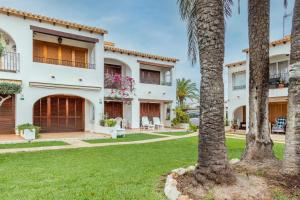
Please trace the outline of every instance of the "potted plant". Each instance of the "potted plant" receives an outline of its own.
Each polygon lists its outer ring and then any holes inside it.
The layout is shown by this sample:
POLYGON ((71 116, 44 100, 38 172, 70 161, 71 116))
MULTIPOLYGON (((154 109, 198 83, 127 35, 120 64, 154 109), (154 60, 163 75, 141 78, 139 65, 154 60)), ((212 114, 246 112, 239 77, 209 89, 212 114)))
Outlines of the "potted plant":
POLYGON ((186 130, 189 128, 189 121, 190 121, 189 117, 186 112, 183 111, 181 107, 177 107, 175 110, 176 116, 172 121, 173 126, 177 128, 187 129, 186 130))
POLYGON ((278 84, 278 88, 284 88, 284 80, 282 79, 280 79, 278 84))
POLYGON ((115 127, 117 123, 118 122, 114 119, 104 119, 100 120, 100 126, 102 126, 103 127, 102 132, 108 134, 110 134, 111 135, 113 139, 117 138, 117 132, 115 127))
POLYGON ((40 127, 32 125, 33 124, 27 123, 26 124, 22 124, 17 127, 17 129, 20 135, 26 140, 33 140, 38 138, 39 136, 40 127))

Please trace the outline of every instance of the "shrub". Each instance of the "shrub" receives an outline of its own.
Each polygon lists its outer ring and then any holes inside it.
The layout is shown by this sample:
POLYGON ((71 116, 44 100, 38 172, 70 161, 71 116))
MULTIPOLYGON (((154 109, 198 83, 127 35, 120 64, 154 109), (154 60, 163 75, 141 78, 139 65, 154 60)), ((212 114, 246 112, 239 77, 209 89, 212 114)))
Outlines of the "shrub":
POLYGON ((118 122, 114 119, 104 119, 100 121, 100 125, 103 126, 110 127, 114 127, 117 123, 118 122))
POLYGON ((188 131, 189 130, 191 132, 195 132, 199 129, 198 128, 196 125, 190 124, 189 127, 188 131))
POLYGON ((177 107, 175 110, 176 116, 172 121, 173 125, 177 125, 181 123, 189 123, 190 120, 189 117, 186 112, 183 111, 181 107, 177 107))
POLYGON ((1 84, 0 82, 0 94, 7 95, 17 94, 21 92, 22 88, 21 85, 13 83, 2 82, 1 84))
POLYGON ((0 58, 2 56, 5 48, 4 46, 0 41, 0 58))
POLYGON ((31 131, 35 130, 36 134, 36 138, 39 138, 40 134, 39 135, 40 131, 41 128, 38 126, 33 125, 29 123, 25 123, 27 124, 22 124, 18 126, 17 127, 18 131, 21 132, 25 130, 26 129, 30 130, 31 131))

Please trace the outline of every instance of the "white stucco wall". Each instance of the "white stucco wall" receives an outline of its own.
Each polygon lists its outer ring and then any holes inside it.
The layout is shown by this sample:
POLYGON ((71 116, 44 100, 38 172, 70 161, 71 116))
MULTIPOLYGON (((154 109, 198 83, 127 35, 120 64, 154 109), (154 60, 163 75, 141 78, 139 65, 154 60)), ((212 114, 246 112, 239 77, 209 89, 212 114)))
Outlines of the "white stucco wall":
MULTIPOLYGON (((176 104, 176 91, 175 70, 176 67, 174 63, 170 62, 165 62, 152 59, 142 58, 113 52, 105 51, 104 54, 105 62, 113 64, 119 64, 121 63, 123 67, 129 68, 131 70, 125 70, 127 74, 131 74, 131 76, 135 81, 135 89, 134 93, 129 97, 133 99, 131 105, 131 114, 126 115, 129 117, 132 124, 132 128, 138 128, 140 125, 140 100, 151 100, 154 102, 168 101, 172 102, 172 108, 175 108, 176 104), (174 68, 172 68, 172 85, 170 86, 140 83, 140 68, 150 69, 154 70, 158 70, 162 72, 166 70, 166 69, 156 67, 152 66, 141 66, 138 60, 144 60, 142 61, 157 63, 170 65, 174 65, 174 68)), ((161 117, 163 122, 164 116, 165 108, 164 103, 161 103, 161 117)), ((105 96, 110 96, 110 90, 105 88, 105 96)), ((174 117, 172 112, 171 118, 174 117)))
MULTIPOLYGON (((248 103, 249 95, 249 54, 247 53, 245 54, 246 58, 246 64, 241 66, 231 67, 228 70, 228 89, 227 87, 228 93, 228 119, 230 122, 234 120, 234 114, 235 110, 241 106, 246 105, 246 118, 247 128, 248 130, 249 118, 249 101, 248 103), (232 85, 232 74, 241 71, 246 71, 246 87, 245 89, 233 90, 232 85)), ((290 48, 290 44, 288 41, 288 43, 281 45, 274 46, 270 47, 270 52, 269 50, 270 58, 270 63, 279 62, 289 60, 290 48)), ((274 89, 270 89, 269 92, 269 97, 286 97, 288 94, 288 88, 276 88, 274 89)))
MULTIPOLYGON (((156 101, 171 101, 174 109, 176 100, 175 67, 172 70, 172 86, 155 85, 147 84, 140 84, 140 64, 136 61, 141 60, 148 62, 153 62, 163 64, 174 65, 174 63, 166 62, 117 53, 108 52, 104 52, 104 36, 97 34, 45 23, 13 16, 8 16, 0 13, 0 30, 8 34, 14 41, 16 45, 17 51, 20 55, 20 71, 16 73, 12 73, 0 71, 0 78, 5 79, 22 80, 23 92, 16 96, 16 125, 24 123, 32 123, 33 119, 33 105, 40 98, 51 95, 58 95, 62 94, 79 96, 86 99, 85 114, 85 130, 100 130, 99 122, 104 113, 104 97, 109 95, 109 91, 104 89, 104 61, 113 64, 115 61, 123 63, 124 67, 122 69, 123 74, 134 77, 136 84, 136 90, 132 96, 132 104, 124 106, 125 117, 129 119, 132 128, 138 128, 140 124, 140 99, 150 99, 156 101), (57 65, 33 62, 33 39, 47 41, 57 43, 57 37, 41 34, 34 34, 30 27, 31 25, 54 30, 85 36, 95 38, 100 41, 96 44, 81 42, 63 38, 62 44, 67 45, 87 48, 89 52, 88 62, 95 65, 96 69, 86 69, 57 65), (43 88, 30 86, 30 82, 38 82, 46 84, 54 84, 80 86, 98 87, 101 88, 97 90, 54 88, 43 88), (95 119, 91 120, 92 107, 94 107, 95 119)), ((164 103, 162 103, 161 112, 164 116, 165 108, 164 103)))

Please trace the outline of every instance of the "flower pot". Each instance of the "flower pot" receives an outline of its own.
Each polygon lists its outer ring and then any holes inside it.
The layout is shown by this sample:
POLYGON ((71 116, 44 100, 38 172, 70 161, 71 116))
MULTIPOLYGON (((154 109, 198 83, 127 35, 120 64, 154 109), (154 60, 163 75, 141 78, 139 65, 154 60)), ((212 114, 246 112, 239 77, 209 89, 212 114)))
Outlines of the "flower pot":
POLYGON ((284 84, 278 84, 278 88, 284 88, 284 84))
POLYGON ((181 123, 177 125, 176 124, 176 128, 178 128, 187 130, 189 127, 189 123, 181 123))
POLYGON ((36 130, 35 129, 29 130, 31 129, 25 129, 23 132, 23 136, 25 140, 32 140, 36 139, 36 130))

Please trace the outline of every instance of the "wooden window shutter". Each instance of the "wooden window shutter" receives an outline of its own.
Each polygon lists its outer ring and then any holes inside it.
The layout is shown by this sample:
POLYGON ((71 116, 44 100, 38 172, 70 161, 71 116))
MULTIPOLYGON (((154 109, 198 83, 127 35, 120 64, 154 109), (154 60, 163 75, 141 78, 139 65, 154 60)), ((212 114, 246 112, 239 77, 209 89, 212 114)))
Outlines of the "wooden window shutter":
POLYGON ((78 67, 86 68, 87 66, 86 67, 87 57, 87 50, 85 49, 75 49, 75 66, 78 67))
POLYGON ((66 46, 61 46, 61 57, 62 61, 61 61, 63 65, 71 66, 73 65, 72 52, 73 51, 72 47, 66 46))

